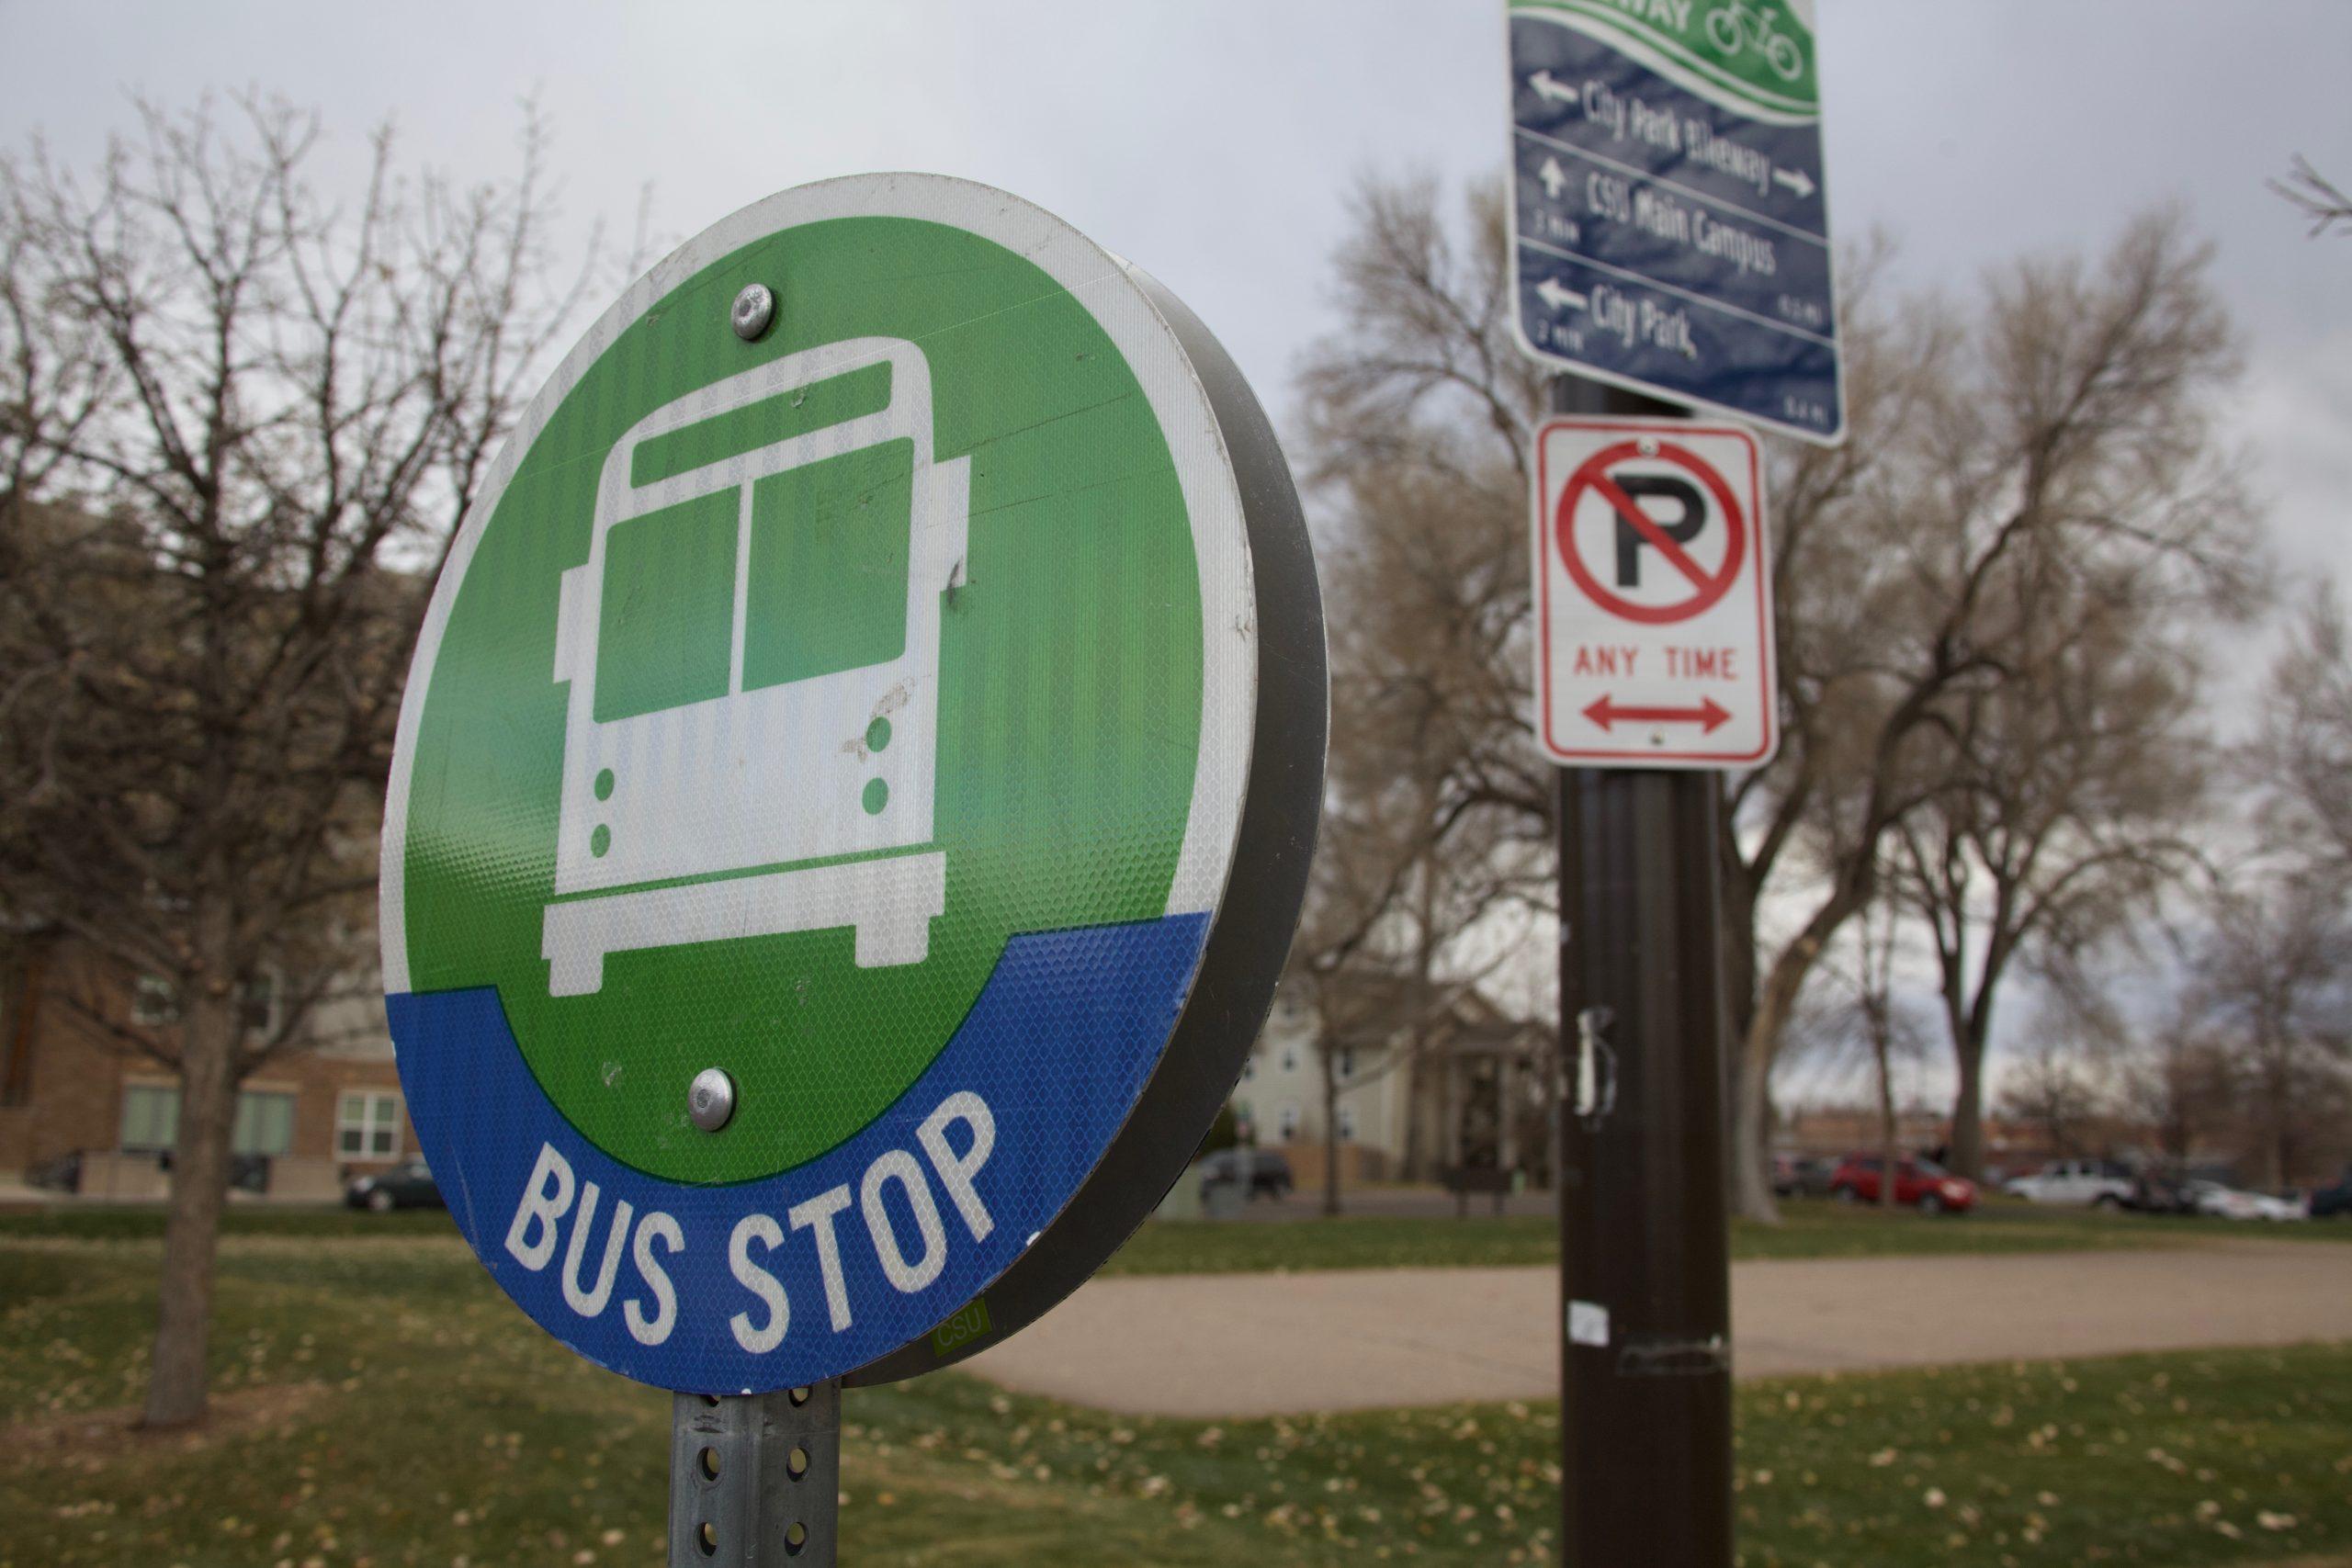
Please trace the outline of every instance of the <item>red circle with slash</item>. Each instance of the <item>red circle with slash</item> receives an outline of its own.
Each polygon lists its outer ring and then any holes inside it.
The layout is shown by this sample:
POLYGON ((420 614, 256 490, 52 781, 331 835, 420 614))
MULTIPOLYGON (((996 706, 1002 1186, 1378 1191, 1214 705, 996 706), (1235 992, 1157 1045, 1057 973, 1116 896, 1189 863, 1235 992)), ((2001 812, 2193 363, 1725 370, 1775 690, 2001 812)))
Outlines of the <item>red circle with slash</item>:
POLYGON ((1715 469, 1687 448, 1673 443, 1657 443, 1655 451, 1642 451, 1642 443, 1628 439, 1594 454, 1571 475, 1563 490, 1555 514, 1555 539, 1568 574, 1592 602, 1616 617, 1645 624, 1667 624, 1697 615, 1721 600, 1737 578, 1746 552, 1746 520, 1727 483, 1715 469), (1588 492, 1598 492, 1616 514, 1694 586, 1692 597, 1664 604, 1638 604, 1604 587, 1586 565, 1576 547, 1573 523, 1577 508, 1588 492), (1613 466, 1633 458, 1665 460, 1693 474, 1714 500, 1729 535, 1720 569, 1710 574, 1619 486, 1610 471, 1613 466))

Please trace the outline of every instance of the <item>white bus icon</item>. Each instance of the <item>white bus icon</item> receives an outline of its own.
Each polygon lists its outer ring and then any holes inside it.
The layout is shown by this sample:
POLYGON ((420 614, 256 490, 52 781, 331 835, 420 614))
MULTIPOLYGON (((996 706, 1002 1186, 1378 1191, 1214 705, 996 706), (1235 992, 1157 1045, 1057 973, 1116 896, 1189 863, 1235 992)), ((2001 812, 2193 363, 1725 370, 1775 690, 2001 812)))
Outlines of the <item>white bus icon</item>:
POLYGON ((944 854, 933 842, 942 594, 963 579, 970 459, 933 461, 929 365, 911 342, 861 337, 791 355, 679 399, 637 423, 605 457, 588 561, 562 573, 553 679, 569 688, 553 900, 546 907, 542 945, 554 997, 598 992, 609 953, 853 926, 859 967, 920 963, 945 899, 944 854))

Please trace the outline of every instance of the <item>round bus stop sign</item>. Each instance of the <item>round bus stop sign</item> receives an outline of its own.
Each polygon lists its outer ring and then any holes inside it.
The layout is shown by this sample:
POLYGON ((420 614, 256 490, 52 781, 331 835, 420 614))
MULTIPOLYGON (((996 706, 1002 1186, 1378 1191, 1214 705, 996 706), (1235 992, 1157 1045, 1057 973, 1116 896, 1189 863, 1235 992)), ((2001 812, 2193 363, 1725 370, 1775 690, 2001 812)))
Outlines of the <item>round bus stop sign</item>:
POLYGON ((1127 1236, 1182 1169, 1232 1085, 1272 994, 1302 897, 1320 788, 1325 700, 1319 602, 1295 495, 1264 416, 1214 338, 1163 288, 1038 209, 988 187, 933 176, 837 179, 769 197, 702 233, 630 289, 561 364, 503 450, 433 593, 404 698, 384 818, 381 924, 388 1007, 412 1122, 457 1224, 507 1293, 554 1336, 596 1362, 660 1387, 716 1394, 908 1375, 984 1347, 1050 1307, 1127 1236))

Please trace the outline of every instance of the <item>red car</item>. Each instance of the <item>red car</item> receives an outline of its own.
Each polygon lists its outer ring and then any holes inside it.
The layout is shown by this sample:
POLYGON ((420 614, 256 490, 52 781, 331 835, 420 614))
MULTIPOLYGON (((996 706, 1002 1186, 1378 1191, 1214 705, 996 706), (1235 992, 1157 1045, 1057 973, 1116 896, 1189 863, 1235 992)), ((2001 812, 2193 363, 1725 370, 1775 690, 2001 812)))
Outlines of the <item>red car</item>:
MULTIPOLYGON (((1905 1157, 1897 1164, 1894 1184, 1894 1201, 1928 1213, 1964 1213, 1974 1205, 1978 1194, 1975 1183, 1951 1175, 1925 1157, 1905 1157)), ((1883 1160, 1880 1156, 1857 1154, 1847 1156, 1831 1175, 1830 1194, 1842 1201, 1877 1201, 1880 1197, 1883 1160)))

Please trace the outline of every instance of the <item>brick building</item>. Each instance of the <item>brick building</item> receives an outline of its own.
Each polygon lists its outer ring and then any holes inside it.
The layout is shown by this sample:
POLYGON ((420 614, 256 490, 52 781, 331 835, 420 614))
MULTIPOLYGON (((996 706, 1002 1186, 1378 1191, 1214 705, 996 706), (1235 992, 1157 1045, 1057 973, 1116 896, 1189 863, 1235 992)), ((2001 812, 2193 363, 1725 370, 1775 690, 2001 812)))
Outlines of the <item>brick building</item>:
MULTIPOLYGON (((0 1180, 67 1187, 90 1199, 154 1200, 168 1193, 167 1153, 176 1137, 179 1090, 172 1070, 125 1037, 139 1034, 167 1041, 177 1010, 168 987, 150 977, 125 973, 68 940, 16 942, 0 966, 0 1180)), ((243 1084, 232 1140, 243 1184, 273 1199, 336 1199, 349 1175, 382 1169, 416 1152, 379 1000, 368 988, 316 1006, 293 1048, 264 1064, 243 1084)), ((274 997, 266 989, 247 1000, 249 1024, 258 1032, 274 1027, 274 997)))

